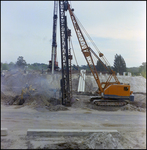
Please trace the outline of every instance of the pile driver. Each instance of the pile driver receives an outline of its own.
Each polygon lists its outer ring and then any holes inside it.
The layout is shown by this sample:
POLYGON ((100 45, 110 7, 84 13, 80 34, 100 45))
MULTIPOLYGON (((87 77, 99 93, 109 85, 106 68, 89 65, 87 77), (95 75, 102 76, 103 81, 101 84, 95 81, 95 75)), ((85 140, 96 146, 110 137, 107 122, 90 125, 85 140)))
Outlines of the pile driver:
MULTIPOLYGON (((73 12, 75 10, 70 8, 70 4, 66 1, 59 1, 59 5, 60 25, 60 32, 61 52, 61 57, 62 73, 61 86, 62 100, 62 104, 65 105, 70 106, 71 104, 71 74, 71 66, 70 68, 72 56, 68 48, 68 40, 71 35, 71 31, 67 26, 67 17, 64 13, 68 10, 75 30, 81 49, 82 52, 85 58, 93 76, 98 86, 97 96, 96 97, 92 97, 91 100, 93 102, 97 105, 106 106, 121 106, 126 104, 130 101, 134 101, 134 98, 133 91, 130 90, 130 85, 128 84, 124 84, 120 83, 114 71, 113 71, 104 55, 104 54, 99 51, 98 52, 99 54, 97 55, 88 44, 84 36, 76 18, 73 12), (100 82, 99 76, 95 66, 94 61, 92 56, 95 56, 96 59, 100 61, 105 68, 109 71, 109 76, 106 82, 100 82), (111 82, 112 77, 113 77, 115 81, 111 82)), ((53 45, 52 55, 53 53, 54 55, 54 50, 56 53, 56 41, 53 45)), ((53 20, 57 23, 57 18, 53 20)), ((56 28, 56 24, 52 26, 56 28)), ((53 60, 57 60, 52 58, 52 62, 53 64, 53 60)), ((56 8, 57 8, 57 3, 55 4, 56 8)), ((53 30, 53 34, 55 30, 53 30)), ((53 39, 55 39, 55 35, 53 39)), ((56 36, 56 31, 55 34, 56 36)), ((53 54, 52 57, 54 56, 53 54)))
POLYGON ((52 47, 51 60, 49 62, 49 66, 48 67, 51 71, 52 69, 52 74, 54 74, 54 70, 58 70, 59 66, 58 68, 57 55, 57 44, 56 40, 57 28, 57 21, 58 15, 57 17, 58 9, 58 1, 54 1, 54 5, 53 20, 53 27, 52 42, 52 47))

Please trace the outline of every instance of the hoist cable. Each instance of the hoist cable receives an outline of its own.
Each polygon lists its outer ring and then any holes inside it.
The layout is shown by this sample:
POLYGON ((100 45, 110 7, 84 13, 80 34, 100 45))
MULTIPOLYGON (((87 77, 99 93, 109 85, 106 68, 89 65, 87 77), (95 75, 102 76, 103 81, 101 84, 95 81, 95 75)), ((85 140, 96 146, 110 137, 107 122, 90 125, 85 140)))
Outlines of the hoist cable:
MULTIPOLYGON (((79 71, 80 69, 80 68, 78 64, 74 50, 72 42, 72 40, 70 40, 72 49, 76 63, 76 64, 78 68, 79 71)), ((78 74, 83 78, 84 82, 85 80, 85 86, 86 84, 85 88, 87 86, 88 88, 88 83, 87 85, 86 81, 81 73, 78 74)))
MULTIPOLYGON (((77 17, 76 17, 76 15, 74 14, 77 21, 80 25, 82 29, 82 28, 86 35, 89 39, 99 54, 101 53, 100 50, 97 47, 77 17)), ((111 68, 109 68, 110 64, 107 59, 105 58, 105 56, 103 56, 103 61, 102 61, 108 67, 107 69, 110 71, 111 71, 111 68), (103 61, 104 61, 104 62, 103 61)))

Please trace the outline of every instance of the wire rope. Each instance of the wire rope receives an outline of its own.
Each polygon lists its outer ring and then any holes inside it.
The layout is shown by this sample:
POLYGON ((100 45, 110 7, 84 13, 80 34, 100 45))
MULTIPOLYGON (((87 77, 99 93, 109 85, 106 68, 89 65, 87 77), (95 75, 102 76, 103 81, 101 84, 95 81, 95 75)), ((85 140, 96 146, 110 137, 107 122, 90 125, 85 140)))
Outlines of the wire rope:
MULTIPOLYGON (((89 39, 90 41, 93 45, 99 54, 102 53, 100 51, 91 38, 84 27, 83 26, 81 22, 79 20, 75 14, 74 15, 78 23, 79 25, 80 23, 80 26, 83 30, 85 34, 89 39)), ((107 68, 110 72, 111 70, 110 66, 109 68, 110 64, 106 58, 104 55, 102 59, 103 59, 103 61, 100 59, 107 67, 107 68)))

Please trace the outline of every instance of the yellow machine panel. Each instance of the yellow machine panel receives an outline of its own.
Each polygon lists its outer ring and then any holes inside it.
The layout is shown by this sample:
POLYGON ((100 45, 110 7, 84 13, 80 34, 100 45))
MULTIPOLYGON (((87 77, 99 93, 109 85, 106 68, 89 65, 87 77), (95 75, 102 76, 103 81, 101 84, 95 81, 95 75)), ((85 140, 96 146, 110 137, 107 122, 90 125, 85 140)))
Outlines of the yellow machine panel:
POLYGON ((124 84, 112 84, 114 85, 109 85, 104 91, 104 95, 111 95, 122 96, 126 96, 124 97, 129 96, 130 96, 130 85, 124 84))

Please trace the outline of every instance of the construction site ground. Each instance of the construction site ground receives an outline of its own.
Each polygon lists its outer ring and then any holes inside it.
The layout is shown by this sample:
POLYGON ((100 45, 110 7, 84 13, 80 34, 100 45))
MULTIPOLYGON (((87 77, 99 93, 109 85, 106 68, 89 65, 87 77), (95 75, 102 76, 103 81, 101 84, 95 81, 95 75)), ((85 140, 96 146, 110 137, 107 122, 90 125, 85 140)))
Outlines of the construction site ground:
MULTIPOLYGON (((89 100, 96 86, 91 75, 86 76, 85 93, 77 93, 79 74, 72 74, 73 85, 72 83, 73 98, 71 107, 68 107, 61 105, 60 83, 61 73, 58 73, 53 76, 50 74, 40 74, 40 72, 30 72, 24 75, 22 71, 7 71, 4 77, 1 77, 1 128, 8 128, 8 135, 4 136, 1 136, 1 149, 6 149, 79 149, 146 149, 146 79, 140 76, 138 77, 126 77, 122 76, 122 80, 129 81, 131 87, 134 92, 135 100, 126 106, 120 107, 102 107, 92 104, 89 100), (119 133, 104 132, 96 133, 86 136, 79 136, 75 137, 69 136, 52 137, 38 136, 27 136, 27 129, 72 129, 107 130, 117 130, 119 133), (20 96, 22 88, 24 87, 26 83, 30 84, 34 88, 38 90, 29 97, 20 105, 20 96)), ((105 75, 100 78, 103 80, 105 75)), ((121 75, 118 79, 121 80, 121 75)))

